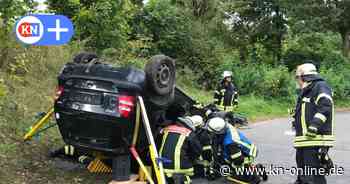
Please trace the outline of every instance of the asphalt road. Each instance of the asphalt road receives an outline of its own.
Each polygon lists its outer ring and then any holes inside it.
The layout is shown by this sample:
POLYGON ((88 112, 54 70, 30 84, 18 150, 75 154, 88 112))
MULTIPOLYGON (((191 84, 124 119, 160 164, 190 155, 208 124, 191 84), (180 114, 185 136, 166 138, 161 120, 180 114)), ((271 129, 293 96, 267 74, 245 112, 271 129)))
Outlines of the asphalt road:
MULTIPOLYGON (((251 125, 251 129, 242 130, 246 135, 249 138, 258 146, 259 152, 257 162, 264 164, 268 166, 278 167, 291 168, 296 166, 295 161, 295 150, 292 145, 294 135, 291 134, 289 121, 286 117, 282 119, 277 119, 258 123, 251 125)), ((335 118, 336 128, 335 126, 336 136, 336 146, 330 151, 330 155, 338 169, 344 169, 343 175, 331 176, 327 177, 328 184, 348 184, 350 180, 350 121, 350 112, 337 112, 335 118)), ((286 184, 291 183, 297 178, 287 171, 286 170, 284 174, 269 176, 269 180, 265 184, 286 184)), ((193 182, 197 184, 218 183, 227 183, 223 180, 220 180, 209 182, 205 180, 198 179, 193 182)))

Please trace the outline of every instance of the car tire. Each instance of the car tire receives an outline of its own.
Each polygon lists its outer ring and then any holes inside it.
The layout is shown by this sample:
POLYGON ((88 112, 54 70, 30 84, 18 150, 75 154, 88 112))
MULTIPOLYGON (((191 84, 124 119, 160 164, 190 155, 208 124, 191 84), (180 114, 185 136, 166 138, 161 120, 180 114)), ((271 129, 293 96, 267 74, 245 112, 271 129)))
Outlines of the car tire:
POLYGON ((78 54, 73 58, 73 62, 77 64, 86 64, 93 60, 94 59, 99 57, 96 54, 88 52, 83 52, 78 54))
POLYGON ((146 81, 146 85, 149 87, 147 88, 153 90, 153 92, 161 96, 166 95, 173 93, 175 86, 175 80, 176 74, 175 63, 173 59, 167 56, 163 55, 154 55, 146 65, 145 67, 146 81))

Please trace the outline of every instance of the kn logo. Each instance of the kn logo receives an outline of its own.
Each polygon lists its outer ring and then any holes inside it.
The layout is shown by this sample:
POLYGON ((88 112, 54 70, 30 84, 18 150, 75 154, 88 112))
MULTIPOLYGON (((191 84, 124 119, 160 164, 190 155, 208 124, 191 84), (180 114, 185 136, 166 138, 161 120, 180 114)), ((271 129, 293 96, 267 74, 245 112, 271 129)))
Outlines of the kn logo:
POLYGON ((66 17, 62 15, 54 15, 38 14, 30 15, 20 18, 17 22, 15 26, 15 31, 17 39, 22 43, 26 44, 35 45, 61 45, 69 42, 72 36, 73 36, 74 30, 72 22, 66 17))
POLYGON ((34 44, 36 43, 42 38, 44 30, 42 22, 36 17, 32 16, 26 16, 19 20, 16 25, 16 35, 19 40, 26 44, 34 44))

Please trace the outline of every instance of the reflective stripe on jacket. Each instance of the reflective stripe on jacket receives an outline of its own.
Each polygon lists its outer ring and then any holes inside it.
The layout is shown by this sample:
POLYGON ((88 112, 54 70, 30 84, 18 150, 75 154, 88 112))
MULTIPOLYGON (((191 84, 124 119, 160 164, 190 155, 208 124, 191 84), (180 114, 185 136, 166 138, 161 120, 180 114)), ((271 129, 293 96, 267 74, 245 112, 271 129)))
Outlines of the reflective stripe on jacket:
POLYGON ((244 134, 239 131, 233 126, 229 124, 229 127, 225 134, 223 142, 223 155, 225 160, 230 160, 234 161, 237 159, 241 159, 242 161, 247 160, 244 158, 251 158, 248 160, 255 160, 253 159, 257 157, 257 148, 244 134))
POLYGON ((228 85, 225 85, 224 81, 221 81, 219 85, 216 89, 214 93, 214 103, 219 106, 220 110, 229 111, 231 111, 234 104, 238 103, 238 94, 236 88, 231 81, 230 83, 229 81, 228 85))
POLYGON ((296 136, 294 142, 294 147, 301 147, 324 146, 333 146, 335 141, 334 132, 334 106, 331 89, 328 85, 324 80, 320 78, 314 81, 313 81, 305 88, 302 91, 298 98, 294 118, 295 120, 294 125, 296 132, 296 136), (317 129, 317 137, 312 137, 306 136, 309 127, 313 127, 317 129))
POLYGON ((174 174, 178 174, 193 175, 193 161, 200 156, 202 149, 201 145, 200 145, 199 141, 193 132, 189 129, 182 126, 176 125, 170 125, 162 130, 163 138, 162 136, 162 141, 160 149, 160 157, 171 161, 169 162, 163 162, 164 170, 167 176, 170 176, 174 174))

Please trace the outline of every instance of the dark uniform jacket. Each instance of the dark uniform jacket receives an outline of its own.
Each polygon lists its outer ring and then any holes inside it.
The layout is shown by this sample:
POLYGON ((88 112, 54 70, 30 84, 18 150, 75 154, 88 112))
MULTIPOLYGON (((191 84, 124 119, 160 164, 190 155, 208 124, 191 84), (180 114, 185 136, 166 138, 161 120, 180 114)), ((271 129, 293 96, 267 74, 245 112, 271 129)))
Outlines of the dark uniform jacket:
POLYGON ((221 110, 233 110, 230 108, 234 105, 237 105, 238 101, 237 96, 238 98, 238 94, 236 88, 233 84, 234 83, 230 82, 226 86, 224 81, 225 80, 221 81, 215 92, 214 97, 214 103, 219 106, 221 110))
POLYGON ((202 151, 202 147, 194 132, 190 129, 179 125, 174 124, 166 127, 162 129, 161 134, 163 135, 160 150, 160 157, 170 161, 171 162, 163 162, 164 170, 167 176, 170 177, 174 174, 178 174, 193 175, 193 163, 200 155, 202 151))
POLYGON ((210 169, 213 165, 213 150, 212 146, 213 142, 212 141, 212 137, 207 129, 203 128, 197 128, 195 132, 195 133, 199 140, 202 147, 202 152, 200 156, 196 161, 195 166, 194 164, 195 172, 195 176, 206 177, 210 176, 214 171, 211 169, 210 169))
POLYGON ((210 161, 208 162, 212 161, 212 155, 213 157, 212 148, 212 140, 210 135, 208 131, 209 130, 203 129, 199 129, 199 130, 195 132, 202 146, 202 155, 201 155, 203 160, 210 161))
POLYGON ((334 106, 332 96, 332 91, 328 84, 322 79, 317 76, 307 87, 302 90, 298 98, 294 117, 295 121, 294 121, 293 125, 296 131, 296 135, 294 143, 294 147, 302 147, 325 146, 333 146, 335 140, 334 133, 334 106), (317 129, 317 137, 312 137, 306 136, 309 127, 313 127, 317 129))

